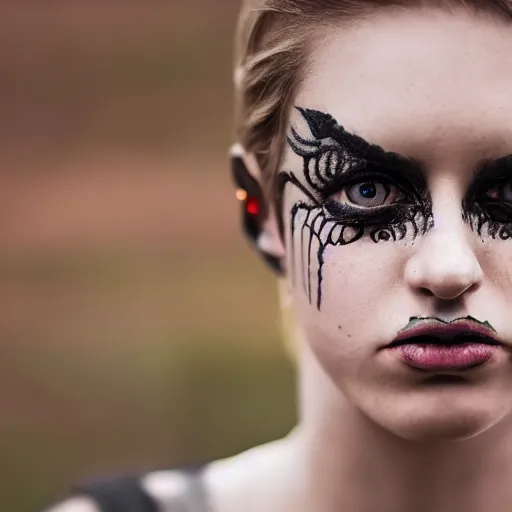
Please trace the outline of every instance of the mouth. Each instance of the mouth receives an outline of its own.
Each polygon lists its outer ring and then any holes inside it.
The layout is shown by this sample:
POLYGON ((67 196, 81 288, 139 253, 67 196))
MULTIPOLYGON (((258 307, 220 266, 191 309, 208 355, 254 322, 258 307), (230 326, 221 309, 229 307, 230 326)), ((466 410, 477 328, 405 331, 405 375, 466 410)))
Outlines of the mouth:
POLYGON ((391 343, 385 346, 386 349, 408 344, 450 346, 466 344, 482 344, 494 346, 503 344, 498 337, 496 332, 488 322, 481 322, 470 316, 446 322, 438 318, 426 317, 413 317, 405 328, 401 329, 391 343))

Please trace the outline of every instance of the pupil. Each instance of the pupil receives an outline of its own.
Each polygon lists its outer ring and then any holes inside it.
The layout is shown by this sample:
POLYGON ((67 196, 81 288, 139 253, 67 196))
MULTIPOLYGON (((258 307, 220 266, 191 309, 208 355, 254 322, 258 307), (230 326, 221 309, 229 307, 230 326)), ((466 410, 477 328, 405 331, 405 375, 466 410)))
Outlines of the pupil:
POLYGON ((369 199, 374 198, 376 194, 376 189, 375 184, 371 183, 365 183, 359 187, 359 191, 362 196, 369 199))

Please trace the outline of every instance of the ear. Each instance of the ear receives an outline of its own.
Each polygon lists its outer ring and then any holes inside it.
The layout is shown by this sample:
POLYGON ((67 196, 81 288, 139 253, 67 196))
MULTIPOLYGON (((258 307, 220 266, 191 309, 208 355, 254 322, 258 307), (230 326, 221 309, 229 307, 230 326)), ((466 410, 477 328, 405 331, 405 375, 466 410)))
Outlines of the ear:
POLYGON ((242 226, 246 235, 268 265, 279 275, 284 274, 284 264, 285 248, 279 232, 277 219, 275 210, 270 201, 266 201, 263 192, 261 171, 254 155, 246 152, 241 145, 237 144, 231 148, 230 154, 232 177, 236 187, 236 196, 241 204, 242 226))

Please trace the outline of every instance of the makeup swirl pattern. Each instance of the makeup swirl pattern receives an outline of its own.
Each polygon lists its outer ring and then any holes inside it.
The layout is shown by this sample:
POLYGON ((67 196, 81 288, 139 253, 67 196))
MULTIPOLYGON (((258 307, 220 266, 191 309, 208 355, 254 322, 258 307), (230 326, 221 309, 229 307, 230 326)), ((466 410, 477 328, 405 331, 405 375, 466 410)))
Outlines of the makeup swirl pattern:
POLYGON ((472 182, 467 191, 462 204, 463 219, 482 239, 488 237, 494 240, 508 240, 512 238, 512 154, 495 159, 490 159, 480 164, 476 171, 472 182))
POLYGON ((480 207, 473 207, 473 212, 463 212, 463 219, 470 227, 474 231, 481 237, 487 236, 494 240, 508 240, 512 238, 512 223, 509 221, 499 221, 494 219, 489 213, 489 212, 480 207))
POLYGON ((330 115, 312 110, 297 108, 306 122, 313 138, 307 138, 299 134, 295 127, 291 128, 288 143, 292 150, 303 159, 304 185, 293 172, 282 171, 279 176, 279 207, 281 211, 284 186, 289 183, 301 190, 307 199, 296 202, 291 209, 291 220, 292 272, 296 276, 296 243, 300 243, 300 264, 303 288, 311 304, 315 300, 317 308, 321 309, 324 256, 326 248, 351 244, 366 237, 376 243, 415 239, 418 235, 423 234, 433 225, 431 201, 423 173, 416 162, 368 143, 361 138, 345 131, 330 115), (400 200, 392 204, 368 208, 344 203, 335 198, 336 193, 348 186, 360 185, 359 192, 368 196, 376 192, 372 183, 377 183, 400 190, 400 200), (316 245, 317 264, 316 279, 317 288, 315 298, 312 291, 312 253, 316 245))
POLYGON ((341 223, 331 218, 323 207, 299 202, 293 206, 291 214, 291 236, 293 277, 296 273, 295 252, 296 231, 299 231, 300 247, 302 284, 310 303, 312 303, 311 274, 313 243, 314 237, 318 242, 317 256, 318 262, 316 304, 318 309, 320 309, 322 297, 321 288, 323 276, 322 272, 324 261, 324 252, 328 245, 337 246, 347 245, 360 239, 364 234, 364 227, 359 224, 350 225, 341 223), (308 256, 305 262, 305 252, 308 256))

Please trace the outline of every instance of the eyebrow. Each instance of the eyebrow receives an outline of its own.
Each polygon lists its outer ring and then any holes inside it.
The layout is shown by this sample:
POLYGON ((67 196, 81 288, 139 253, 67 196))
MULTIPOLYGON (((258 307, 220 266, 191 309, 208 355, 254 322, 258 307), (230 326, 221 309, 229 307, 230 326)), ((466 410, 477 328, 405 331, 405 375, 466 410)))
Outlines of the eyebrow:
POLYGON ((302 138, 292 125, 292 138, 288 136, 288 142, 294 150, 297 146, 294 139, 301 145, 310 146, 312 151, 323 149, 320 140, 331 139, 352 157, 368 161, 391 172, 394 168, 401 177, 405 177, 419 187, 427 187, 425 166, 419 161, 413 158, 404 156, 398 153, 384 150, 381 146, 370 143, 358 135, 350 133, 329 114, 314 110, 295 106, 296 110, 300 113, 306 122, 314 139, 302 138))

